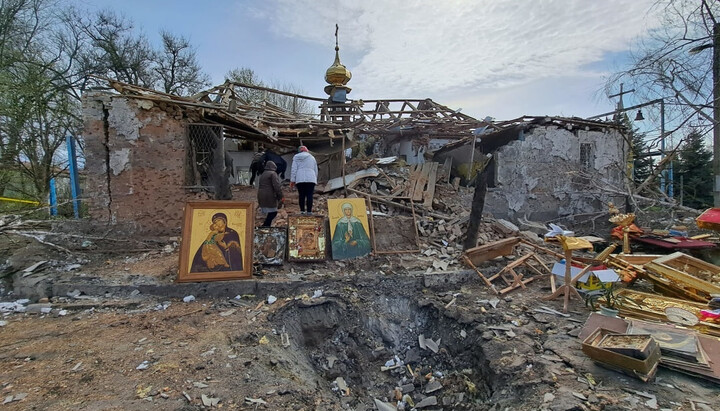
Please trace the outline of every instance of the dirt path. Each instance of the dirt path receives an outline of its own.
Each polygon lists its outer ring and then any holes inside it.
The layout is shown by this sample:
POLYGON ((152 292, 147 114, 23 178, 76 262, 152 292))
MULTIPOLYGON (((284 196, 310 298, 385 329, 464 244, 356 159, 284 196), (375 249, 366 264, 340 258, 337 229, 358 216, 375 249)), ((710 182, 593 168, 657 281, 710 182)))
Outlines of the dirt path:
POLYGON ((364 275, 328 280, 322 296, 311 298, 316 289, 295 295, 277 295, 278 300, 269 306, 265 297, 246 296, 240 300, 174 301, 165 309, 155 310, 160 302, 147 297, 139 309, 95 309, 69 312, 67 316, 15 314, 6 317, 7 325, 0 328, 0 380, 3 398, 27 394, 23 399, 4 405, 7 410, 88 410, 203 409, 203 398, 225 409, 318 410, 375 409, 374 399, 396 403, 406 393, 414 405, 433 404, 424 409, 554 409, 654 409, 707 409, 720 403, 719 388, 662 369, 655 383, 647 384, 596 366, 581 352, 577 334, 588 313, 580 303, 573 305, 571 319, 533 312, 540 296, 548 294, 544 284, 532 283, 530 288, 499 300, 476 283, 427 288, 419 276, 364 275), (421 334, 430 341, 423 350, 418 340, 421 334), (437 353, 429 346, 437 342, 437 353), (136 369, 146 361, 147 369, 136 369))

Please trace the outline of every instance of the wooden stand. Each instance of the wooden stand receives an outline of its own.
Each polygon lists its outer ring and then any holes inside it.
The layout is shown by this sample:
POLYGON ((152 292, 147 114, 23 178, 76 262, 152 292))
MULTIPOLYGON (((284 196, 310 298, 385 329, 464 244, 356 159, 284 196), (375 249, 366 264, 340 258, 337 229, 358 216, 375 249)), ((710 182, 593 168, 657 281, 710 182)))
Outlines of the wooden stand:
MULTIPOLYGON (((564 295, 563 313, 567 313, 568 310, 569 300, 572 295, 582 301, 582 298, 577 290, 573 285, 573 279, 571 276, 572 254, 572 250, 569 249, 565 251, 565 266, 564 285, 561 286, 551 295, 542 299, 547 300, 553 300, 559 297, 560 295, 564 295)), ((589 265, 587 269, 589 271, 589 265)))
POLYGON ((539 277, 532 277, 527 279, 523 279, 523 274, 516 273, 515 269, 521 266, 524 266, 540 276, 545 276, 542 272, 528 263, 531 259, 535 261, 548 272, 551 272, 546 265, 539 259, 535 253, 530 253, 523 256, 509 264, 496 274, 490 277, 485 277, 482 273, 473 263, 467 255, 463 256, 465 262, 477 272, 481 279, 492 291, 498 295, 503 295, 518 288, 526 288, 525 285, 539 277), (499 289, 492 282, 499 278, 502 279, 507 287, 499 289))

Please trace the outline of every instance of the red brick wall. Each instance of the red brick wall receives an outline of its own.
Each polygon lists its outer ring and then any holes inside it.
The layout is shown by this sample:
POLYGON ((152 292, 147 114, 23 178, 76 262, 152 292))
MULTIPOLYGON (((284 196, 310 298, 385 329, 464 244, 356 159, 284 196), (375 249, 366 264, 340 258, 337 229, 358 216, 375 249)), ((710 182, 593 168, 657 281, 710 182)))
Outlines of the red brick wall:
POLYGON ((84 125, 86 186, 82 188, 91 218, 97 221, 130 226, 137 232, 158 235, 179 235, 181 230, 183 205, 188 200, 208 199, 208 194, 193 192, 185 188, 186 146, 187 142, 186 131, 187 121, 180 113, 161 109, 151 102, 103 93, 92 93, 85 96, 83 101, 84 125))

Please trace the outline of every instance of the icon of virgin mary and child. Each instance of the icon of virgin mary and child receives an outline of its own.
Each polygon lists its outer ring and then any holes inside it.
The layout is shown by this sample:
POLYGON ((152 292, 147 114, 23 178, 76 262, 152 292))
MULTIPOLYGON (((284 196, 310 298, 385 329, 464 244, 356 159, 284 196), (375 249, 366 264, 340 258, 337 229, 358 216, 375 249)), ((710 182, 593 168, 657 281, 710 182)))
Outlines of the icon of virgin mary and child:
POLYGON ((209 228, 210 231, 205 239, 195 254, 191 267, 191 272, 241 271, 243 268, 243 261, 239 235, 237 231, 227 226, 227 216, 223 213, 217 213, 212 216, 212 223, 209 228))

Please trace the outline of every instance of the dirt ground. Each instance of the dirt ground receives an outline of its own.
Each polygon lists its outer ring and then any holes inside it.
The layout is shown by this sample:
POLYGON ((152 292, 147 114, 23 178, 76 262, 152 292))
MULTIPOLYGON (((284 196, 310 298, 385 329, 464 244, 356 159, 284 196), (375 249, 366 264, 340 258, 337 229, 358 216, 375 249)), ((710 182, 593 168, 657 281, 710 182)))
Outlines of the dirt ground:
MULTIPOLYGON (((15 270, 0 286, 0 301, 17 300, 8 278, 23 278, 29 293, 48 292, 43 283, 95 285, 96 294, 52 295, 50 313, 3 313, 0 322, 0 401, 7 410, 190 410, 218 408, 248 410, 412 410, 623 410, 627 409, 720 410, 720 386, 661 368, 651 384, 599 367, 583 354, 578 336, 590 312, 581 301, 572 301, 569 318, 534 311, 543 305, 560 311, 562 302, 541 300, 551 292, 547 277, 529 283, 527 288, 498 297, 487 289, 476 274, 459 264, 457 248, 428 237, 421 240, 421 253, 373 256, 354 260, 259 267, 252 280, 224 282, 223 292, 188 302, 159 293, 139 293, 140 286, 172 291, 178 267, 178 238, 125 239, 117 234, 108 242, 105 233, 69 222, 59 226, 37 221, 25 232, 63 232, 58 238, 45 234, 37 238, 70 249, 71 253, 23 236, 0 234, 0 274, 15 270), (47 262, 31 274, 21 271, 39 261, 47 262), (254 284, 254 295, 234 290, 245 289, 254 284)), ((413 223, 407 218, 380 224, 385 233, 378 249, 411 250, 412 239, 402 227, 413 223)), ((513 259, 502 257, 479 267, 487 275, 493 275, 513 259)), ((282 225, 287 213, 297 211, 296 193, 291 193, 275 224, 282 225)), ((453 236, 454 227, 441 228, 438 221, 422 220, 425 229, 453 236)), ((252 190, 244 190, 235 200, 251 200, 252 190)), ((481 241, 497 240, 497 234, 482 232, 481 241)), ((316 198, 316 212, 322 213, 325 201, 316 198)))
MULTIPOLYGON (((589 313, 581 302, 572 302, 570 318, 534 312, 540 305, 561 309, 561 301, 540 301, 550 290, 546 278, 499 299, 474 277, 457 282, 430 281, 450 274, 427 274, 392 269, 404 260, 396 255, 305 268, 308 286, 292 294, 272 296, 278 299, 269 305, 267 295, 246 295, 235 298, 201 299, 192 302, 141 295, 126 297, 111 296, 53 297, 51 314, 8 314, 2 319, 8 323, 0 329, 0 388, 4 399, 22 398, 2 406, 9 410, 142 410, 146 409, 189 410, 214 408, 288 410, 370 410, 405 398, 404 409, 447 410, 522 410, 720 409, 720 390, 717 386, 661 369, 654 383, 647 383, 598 367, 581 352, 577 335, 589 313), (432 341, 423 349, 420 345, 421 336, 432 341), (437 342, 437 353, 429 346, 437 342), (67 315, 58 315, 64 306, 67 315)), ((158 252, 138 257, 123 257, 91 264, 93 275, 123 281, 168 282, 178 254, 158 252)), ((257 281, 278 281, 304 268, 300 264, 269 268, 257 281)), ((488 273, 498 271, 508 260, 482 267, 488 273)))

